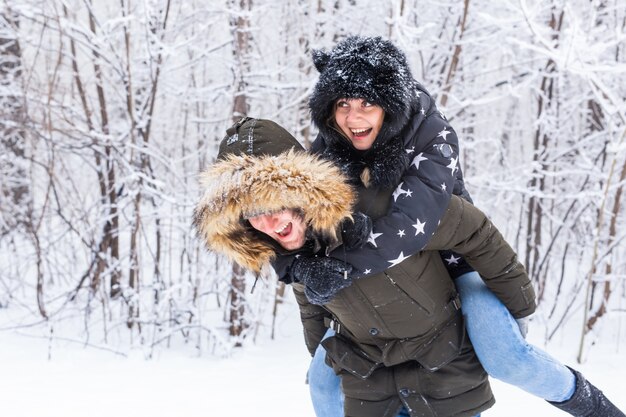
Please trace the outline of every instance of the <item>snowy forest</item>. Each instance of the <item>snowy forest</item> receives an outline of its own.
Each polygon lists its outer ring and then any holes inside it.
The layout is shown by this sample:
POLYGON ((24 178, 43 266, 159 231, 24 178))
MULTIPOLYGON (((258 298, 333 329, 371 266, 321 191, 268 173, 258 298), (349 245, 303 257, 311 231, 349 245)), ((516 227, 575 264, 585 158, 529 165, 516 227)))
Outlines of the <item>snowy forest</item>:
POLYGON ((593 344, 626 344, 626 195, 622 200, 626 177, 626 8, 621 0, 467 0, 459 1, 395 0, 4 0, 1 4, 0 49, 0 332, 17 331, 43 338, 59 338, 119 351, 139 348, 147 353, 176 346, 202 354, 220 356, 253 343, 259 333, 271 334, 288 290, 272 276, 257 277, 205 249, 192 228, 192 213, 199 196, 198 174, 214 160, 218 144, 231 124, 243 115, 277 120, 307 147, 317 134, 309 119, 308 97, 318 76, 311 59, 312 49, 328 49, 349 34, 385 36, 406 52, 414 77, 430 91, 457 132, 461 143, 461 164, 474 202, 494 220, 530 272, 540 304, 532 322, 548 343, 566 331, 577 336, 579 362, 594 354, 593 344))

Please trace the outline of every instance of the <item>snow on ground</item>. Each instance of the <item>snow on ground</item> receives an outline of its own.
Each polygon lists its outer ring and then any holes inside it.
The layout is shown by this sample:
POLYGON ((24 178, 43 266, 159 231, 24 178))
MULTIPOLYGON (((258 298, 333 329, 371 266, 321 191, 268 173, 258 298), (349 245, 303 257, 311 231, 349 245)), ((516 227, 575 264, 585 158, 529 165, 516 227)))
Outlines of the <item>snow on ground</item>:
MULTIPOLYGON (((133 352, 126 357, 68 342, 54 342, 50 348, 47 340, 6 332, 0 334, 0 415, 10 417, 120 417, 131 416, 170 417, 208 417, 229 416, 314 417, 304 381, 309 358, 303 344, 297 309, 294 304, 286 304, 278 327, 276 340, 262 339, 256 345, 234 353, 232 357, 221 359, 207 356, 191 357, 189 351, 161 350, 149 361, 141 351, 133 352)), ((617 352, 615 347, 595 348, 588 362, 578 367, 589 379, 606 392, 614 402, 626 411, 625 384, 626 363, 623 353, 617 352)), ((484 417, 566 416, 540 399, 497 381, 491 381, 498 402, 493 408, 483 413, 484 417)), ((574 364, 574 347, 569 346, 561 351, 549 351, 568 364, 574 364)))

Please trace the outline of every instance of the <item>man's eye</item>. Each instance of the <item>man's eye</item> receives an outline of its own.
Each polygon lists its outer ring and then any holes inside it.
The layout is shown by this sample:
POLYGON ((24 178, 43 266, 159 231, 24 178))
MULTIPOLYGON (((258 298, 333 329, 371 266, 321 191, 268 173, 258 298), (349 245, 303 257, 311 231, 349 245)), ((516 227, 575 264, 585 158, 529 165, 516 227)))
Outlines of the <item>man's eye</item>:
POLYGON ((374 106, 374 104, 368 101, 363 100, 362 105, 365 107, 369 107, 374 106))
POLYGON ((349 104, 345 101, 338 101, 337 103, 337 107, 347 107, 348 105, 349 104))

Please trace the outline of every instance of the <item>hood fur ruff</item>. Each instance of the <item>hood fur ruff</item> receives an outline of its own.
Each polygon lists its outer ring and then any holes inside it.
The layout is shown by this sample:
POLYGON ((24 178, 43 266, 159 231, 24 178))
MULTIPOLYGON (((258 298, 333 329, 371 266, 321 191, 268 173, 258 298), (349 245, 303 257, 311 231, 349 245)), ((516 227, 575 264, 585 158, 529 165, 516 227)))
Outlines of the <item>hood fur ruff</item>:
POLYGON ((216 163, 202 174, 200 180, 205 192, 195 211, 193 223, 210 250, 225 254, 239 264, 255 272, 261 271, 275 256, 274 245, 262 239, 244 223, 243 219, 264 213, 276 212, 287 208, 303 210, 304 220, 314 233, 336 239, 336 230, 343 219, 350 218, 355 195, 345 178, 333 164, 301 151, 291 150, 275 156, 228 155, 225 159, 216 163))

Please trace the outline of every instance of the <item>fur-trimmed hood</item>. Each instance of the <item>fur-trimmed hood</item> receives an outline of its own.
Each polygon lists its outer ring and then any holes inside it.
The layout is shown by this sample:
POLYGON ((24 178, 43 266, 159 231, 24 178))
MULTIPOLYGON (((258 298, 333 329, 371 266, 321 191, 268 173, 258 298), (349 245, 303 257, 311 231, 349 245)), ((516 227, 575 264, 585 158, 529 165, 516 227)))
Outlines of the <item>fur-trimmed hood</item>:
POLYGON ((338 226, 343 219, 350 218, 355 195, 345 178, 333 164, 303 151, 291 150, 279 154, 257 156, 229 154, 201 174, 201 183, 204 193, 194 213, 194 224, 198 232, 209 248, 225 255, 250 270, 258 272, 271 262, 276 253, 274 244, 260 237, 259 232, 250 227, 245 219, 259 214, 279 211, 283 209, 297 209, 302 211, 305 222, 314 234, 335 239, 338 226))

